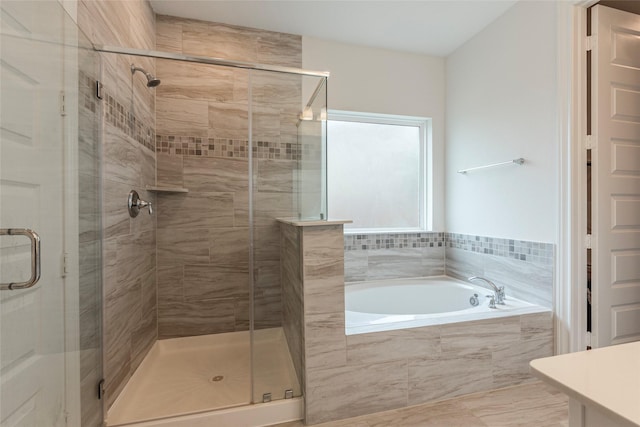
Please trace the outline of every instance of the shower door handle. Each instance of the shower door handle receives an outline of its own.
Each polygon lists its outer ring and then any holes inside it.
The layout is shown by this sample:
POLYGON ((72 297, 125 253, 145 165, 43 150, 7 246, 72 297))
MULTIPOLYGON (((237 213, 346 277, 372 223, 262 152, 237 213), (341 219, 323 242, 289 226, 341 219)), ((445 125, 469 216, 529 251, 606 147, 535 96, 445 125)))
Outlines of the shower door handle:
POLYGON ((31 276, 29 280, 21 282, 0 283, 0 290, 9 290, 26 289, 32 287, 39 281, 41 273, 41 262, 40 239, 39 235, 34 231, 29 229, 13 228, 7 229, 0 229, 0 236, 25 236, 29 238, 31 242, 31 276))

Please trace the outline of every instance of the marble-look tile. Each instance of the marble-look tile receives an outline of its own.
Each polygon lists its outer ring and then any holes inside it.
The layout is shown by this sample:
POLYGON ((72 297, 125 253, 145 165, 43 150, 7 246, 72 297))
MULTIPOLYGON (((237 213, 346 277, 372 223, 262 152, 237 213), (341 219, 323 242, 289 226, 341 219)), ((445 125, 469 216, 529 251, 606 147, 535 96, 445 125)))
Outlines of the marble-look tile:
POLYGON ((131 46, 142 49, 152 50, 156 48, 155 14, 149 2, 139 0, 137 1, 126 1, 122 2, 126 12, 130 17, 129 42, 127 46, 131 46))
POLYGON ((159 229, 209 228, 222 227, 233 227, 234 223, 233 212, 233 193, 208 193, 191 191, 187 193, 171 193, 163 194, 158 198, 157 219, 159 229))
POLYGON ((117 237, 105 239, 103 245, 103 292, 105 296, 117 290, 118 276, 118 271, 117 256, 118 252, 117 237))
MULTIPOLYGON (((93 175, 88 175, 78 173, 79 192, 82 196, 82 202, 78 207, 78 227, 79 243, 85 243, 98 240, 107 233, 103 232, 104 223, 103 216, 100 211, 103 206, 100 199, 102 195, 100 189, 101 178, 93 175)), ((119 220, 115 220, 116 225, 111 226, 117 230, 121 224, 119 220)))
POLYGON ((502 257, 492 256, 487 256, 485 264, 485 275, 493 281, 499 286, 505 286, 505 290, 507 297, 511 295, 517 298, 546 307, 552 308, 553 280, 553 269, 546 266, 539 265, 529 262, 502 257))
POLYGON ((257 62, 257 56, 256 31, 245 28, 221 24, 194 20, 190 20, 183 25, 183 53, 188 54, 243 61, 253 62, 257 62))
POLYGON ((408 404, 413 405, 491 389, 493 385, 493 377, 491 369, 491 354, 487 352, 481 352, 461 354, 452 351, 438 354, 431 357, 409 360, 408 381, 409 387, 408 404))
POLYGON ((187 336, 231 332, 235 330, 235 299, 215 299, 183 302, 177 301, 166 302, 158 306, 159 328, 159 339, 180 336, 187 336))
POLYGON ((135 280, 143 273, 156 268, 156 233, 151 231, 131 235, 123 236, 117 238, 117 277, 118 283, 135 280))
POLYGON ((249 294, 249 275, 248 271, 239 271, 232 267, 205 265, 191 265, 187 264, 184 268, 184 295, 185 301, 203 300, 217 298, 248 298, 249 294))
POLYGON ((430 270, 430 268, 425 261, 423 264, 423 250, 420 248, 399 248, 397 249, 381 249, 368 251, 368 261, 367 280, 375 280, 391 278, 398 278, 419 277, 426 276, 430 270))
POLYGON ((276 218, 285 218, 292 217, 297 210, 294 205, 293 196, 288 193, 254 192, 254 224, 257 226, 270 226, 274 224, 276 218))
POLYGON ((278 108, 271 108, 271 107, 258 104, 252 108, 252 132, 253 140, 256 141, 280 142, 282 109, 278 108))
POLYGON ((520 339, 520 321, 518 316, 504 318, 488 319, 470 322, 465 322, 446 324, 441 326, 441 344, 443 352, 472 353, 476 351, 489 350, 504 345, 512 345, 518 343, 520 339))
MULTIPOLYGON (((182 53, 182 20, 175 17, 163 15, 156 15, 156 49, 160 51, 176 53, 182 53)), ((161 62, 157 59, 157 63, 161 62)))
POLYGON ((405 360, 375 364, 365 364, 318 370, 308 370, 307 381, 307 389, 305 394, 306 424, 314 424, 334 419, 340 419, 350 417, 402 407, 407 405, 407 365, 405 360))
POLYGON ((258 159, 254 164, 254 174, 257 174, 256 187, 257 191, 264 192, 278 192, 291 193, 293 190, 294 180, 293 175, 296 168, 296 162, 288 160, 276 160, 258 159))
MULTIPOLYGON (((344 330, 344 311, 341 312, 309 315, 305 314, 304 319, 304 323, 305 361, 307 370, 311 370, 331 367, 334 368, 346 365, 346 338, 344 330)), ((315 382, 310 384, 315 386, 315 382)))
MULTIPOLYGON (((305 315, 312 315, 326 313, 335 313, 344 312, 345 307, 344 284, 344 280, 338 276, 333 277, 313 279, 305 279, 303 288, 304 296, 304 311, 305 315)), ((344 334, 344 325, 342 325, 342 331, 344 334)))
MULTIPOLYGON (((548 427, 568 427, 567 397, 550 394, 546 386, 538 381, 529 384, 469 395, 435 403, 431 403, 370 414, 358 417, 318 424, 318 427, 343 427, 347 426, 368 427, 435 427, 454 426, 458 427, 495 426, 523 427, 527 426, 548 427)), ((273 427, 302 427, 303 423, 299 421, 277 425, 273 427)))
POLYGON ((298 35, 279 33, 262 32, 257 41, 257 59, 259 63, 274 64, 298 68, 302 68, 302 37, 298 35))
POLYGON ((252 102, 262 106, 286 108, 285 113, 300 114, 302 83, 301 76, 272 73, 261 73, 253 75, 252 82, 252 102))
POLYGON ((148 320, 151 316, 152 311, 154 316, 155 315, 157 304, 158 293, 156 268, 152 268, 141 274, 141 313, 143 318, 148 320))
POLYGON ((234 227, 249 227, 249 198, 248 189, 245 191, 238 191, 234 192, 233 204, 234 210, 234 227))
POLYGON ((512 387, 496 391, 484 396, 474 396, 464 399, 461 403, 466 407, 470 407, 472 412, 478 416, 486 425, 499 427, 506 426, 519 426, 523 427, 533 425, 544 427, 560 426, 568 420, 568 405, 567 400, 544 392, 538 382, 516 387, 512 387), (489 403, 484 407, 478 407, 479 399, 483 397, 482 403, 489 403), (491 405, 488 400, 498 401, 501 405, 491 405))
POLYGON ((278 223, 274 222, 272 225, 264 227, 258 226, 253 228, 253 239, 254 237, 253 246, 254 256, 257 261, 280 261, 280 231, 278 223))
POLYGON ((367 425, 370 427, 385 427, 391 424, 395 427, 442 427, 446 426, 450 427, 454 426, 463 427, 486 427, 486 424, 468 410, 458 401, 448 401, 435 405, 427 406, 421 406, 399 409, 392 411, 377 419, 372 417, 367 419, 367 425))
POLYGON ((368 262, 368 251, 344 251, 344 268, 345 282, 354 282, 367 280, 368 262))
POLYGON ((541 339, 536 339, 522 340, 515 344, 501 346, 493 351, 492 356, 493 381, 495 387, 503 387, 518 384, 525 381, 529 381, 533 378, 530 373, 529 361, 539 358, 553 356, 553 342, 545 338, 541 339))
POLYGON ((426 248, 421 248, 422 252, 422 264, 425 268, 424 276, 437 276, 445 274, 445 247, 424 247, 426 248))
POLYGON ((301 261, 300 242, 300 228, 287 224, 280 223, 281 241, 280 247, 281 249, 281 255, 280 257, 282 268, 283 277, 286 273, 294 282, 301 282, 302 278, 301 271, 302 259, 301 261))
POLYGON ((158 229, 157 234, 157 247, 158 265, 166 266, 177 265, 182 265, 189 263, 207 264, 210 258, 209 247, 210 238, 208 229, 196 229, 185 228, 183 229, 158 229))
POLYGON ((310 279, 324 279, 332 277, 342 277, 344 273, 343 260, 343 250, 342 225, 330 225, 332 226, 311 227, 303 229, 302 234, 303 275, 305 280, 310 279))
POLYGON ((251 307, 249 297, 245 298, 236 298, 235 301, 234 311, 235 321, 235 331, 247 331, 250 329, 251 307))
POLYGON ((521 328, 521 336, 523 340, 534 339, 546 339, 552 342, 554 338, 553 317, 553 311, 547 311, 549 312, 527 314, 520 316, 521 328))
MULTIPOLYGON (((163 98, 170 98, 169 102, 178 99, 186 99, 210 102, 228 102, 233 101, 233 70, 227 67, 189 62, 157 59, 157 74, 162 80, 162 84, 156 88, 157 103, 163 98)), ((175 133, 168 133, 175 136, 175 133)))
POLYGON ((223 266, 234 267, 235 269, 248 272, 249 254, 250 249, 249 242, 249 229, 244 227, 236 228, 217 228, 209 229, 210 251, 210 264, 218 266, 223 266))
POLYGON ((157 283, 158 303, 174 300, 182 301, 184 298, 183 282, 184 278, 184 269, 183 265, 179 265, 169 266, 159 263, 157 269, 157 283))
POLYGON ((445 253, 446 275, 465 280, 469 277, 474 276, 483 276, 485 272, 484 269, 484 256, 476 253, 452 248, 446 248, 445 253))
POLYGON ((164 135, 181 135, 208 138, 208 102, 201 100, 182 99, 164 96, 156 99, 156 133, 164 135))
POLYGON ((361 363, 374 363, 411 358, 417 358, 440 353, 440 326, 435 326, 353 335, 347 336, 347 362, 351 365, 361 363))
POLYGON ((143 159, 140 157, 141 153, 138 142, 134 141, 119 130, 109 124, 104 124, 105 131, 103 149, 103 174, 111 181, 119 182, 123 184, 141 186, 142 182, 140 171, 143 159))
POLYGON ((140 309, 140 280, 132 282, 119 282, 117 289, 105 296, 104 307, 104 324, 108 326, 104 331, 104 350, 105 354, 104 365, 105 377, 110 379, 106 389, 117 395, 130 375, 132 358, 131 335, 133 327, 141 318, 140 309))
POLYGON ((196 192, 231 192, 248 191, 249 182, 248 175, 248 165, 247 160, 193 157, 185 157, 183 161, 184 167, 184 186, 190 190, 196 192))
MULTIPOLYGON (((242 103, 214 102, 209 101, 209 138, 220 138, 244 140, 249 140, 248 113, 248 106, 246 102, 242 103)), ((233 80, 229 78, 229 84, 233 85, 233 80)))
POLYGON ((157 165, 156 184, 157 186, 178 187, 183 187, 184 183, 183 178, 183 160, 182 156, 172 155, 157 153, 156 158, 157 165))
POLYGON ((256 302, 254 305, 254 318, 256 326, 261 328, 278 327, 282 325, 282 296, 280 264, 279 260, 256 260, 254 264, 254 298, 256 302))
POLYGON ((157 311, 154 309, 147 314, 132 331, 131 340, 132 353, 131 354, 131 367, 132 373, 138 368, 158 337, 157 316, 157 311))

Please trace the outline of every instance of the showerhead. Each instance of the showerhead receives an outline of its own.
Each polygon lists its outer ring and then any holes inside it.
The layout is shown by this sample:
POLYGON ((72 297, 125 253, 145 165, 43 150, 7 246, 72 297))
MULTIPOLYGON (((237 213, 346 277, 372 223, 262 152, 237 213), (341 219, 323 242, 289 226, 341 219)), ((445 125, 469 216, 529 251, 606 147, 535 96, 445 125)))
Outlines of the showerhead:
POLYGON ((131 71, 133 75, 137 71, 139 71, 143 73, 147 79, 147 86, 150 87, 156 87, 160 85, 161 81, 162 80, 158 79, 150 73, 149 73, 145 70, 143 68, 137 67, 133 64, 131 64, 131 71))

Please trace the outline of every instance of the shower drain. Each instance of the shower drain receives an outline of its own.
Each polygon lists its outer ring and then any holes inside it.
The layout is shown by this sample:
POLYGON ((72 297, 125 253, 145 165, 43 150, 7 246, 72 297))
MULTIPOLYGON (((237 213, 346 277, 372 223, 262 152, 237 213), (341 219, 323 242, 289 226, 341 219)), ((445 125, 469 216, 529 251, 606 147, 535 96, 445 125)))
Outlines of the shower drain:
POLYGON ((216 376, 215 376, 211 378, 211 381, 214 382, 218 382, 223 380, 224 378, 224 376, 220 375, 216 376))

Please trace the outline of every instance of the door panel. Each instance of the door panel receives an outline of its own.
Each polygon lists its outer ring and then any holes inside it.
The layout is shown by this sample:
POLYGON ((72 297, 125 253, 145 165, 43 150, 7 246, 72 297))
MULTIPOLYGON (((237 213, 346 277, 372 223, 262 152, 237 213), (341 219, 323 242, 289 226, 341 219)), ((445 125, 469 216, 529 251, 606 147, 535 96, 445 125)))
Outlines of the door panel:
POLYGON ((592 134, 596 136, 596 148, 592 151, 593 201, 593 280, 592 284, 593 324, 593 346, 598 347, 640 340, 640 16, 596 5, 592 10, 592 34, 597 42, 592 52, 592 134))
MULTIPOLYGON (((30 289, 0 291, 0 422, 2 426, 65 426, 65 386, 64 281, 61 275, 61 258, 64 246, 63 195, 64 136, 60 108, 60 96, 63 86, 63 48, 61 43, 64 18, 57 2, 4 2, 0 3, 2 18, 2 32, 0 64, 0 84, 2 88, 0 123, 0 228, 29 228, 39 233, 41 239, 42 273, 40 281, 30 289)), ((4 283, 24 281, 31 275, 30 241, 22 236, 1 236, 0 241, 0 280, 4 283)))

